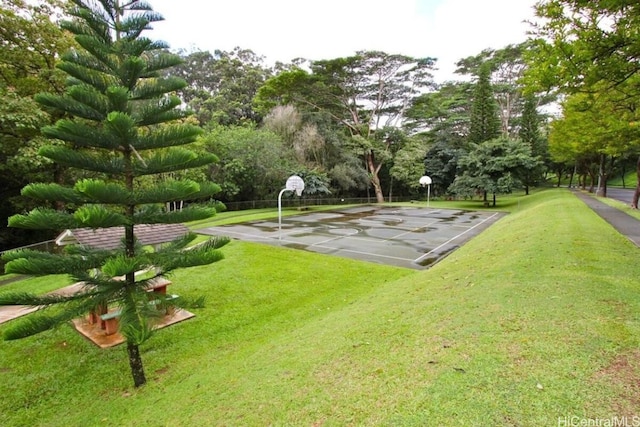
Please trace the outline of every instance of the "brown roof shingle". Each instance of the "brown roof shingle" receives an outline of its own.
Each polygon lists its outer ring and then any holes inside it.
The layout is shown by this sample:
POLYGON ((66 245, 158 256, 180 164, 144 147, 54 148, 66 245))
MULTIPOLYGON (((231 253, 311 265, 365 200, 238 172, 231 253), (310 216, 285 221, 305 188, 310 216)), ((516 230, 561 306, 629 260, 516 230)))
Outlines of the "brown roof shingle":
MULTIPOLYGON (((89 228, 69 229, 60 234, 56 240, 57 245, 79 244, 88 247, 99 249, 115 249, 120 245, 124 235, 124 227, 105 228, 93 229, 89 228)), ((136 237, 141 244, 146 245, 154 245, 169 242, 188 233, 188 228, 182 224, 140 224, 134 226, 134 232, 136 237)))

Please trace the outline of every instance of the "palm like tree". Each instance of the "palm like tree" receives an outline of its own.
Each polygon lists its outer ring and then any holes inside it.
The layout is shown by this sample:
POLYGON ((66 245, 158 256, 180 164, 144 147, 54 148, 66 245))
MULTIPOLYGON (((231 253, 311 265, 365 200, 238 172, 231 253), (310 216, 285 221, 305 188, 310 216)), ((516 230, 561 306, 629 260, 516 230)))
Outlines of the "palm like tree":
POLYGON ((64 55, 58 67, 69 75, 67 92, 63 95, 39 94, 36 99, 45 106, 63 113, 66 118, 41 130, 44 135, 57 141, 40 150, 40 154, 63 166, 75 169, 91 178, 79 179, 73 185, 49 184, 31 184, 23 189, 23 194, 47 202, 66 203, 66 211, 38 208, 25 215, 15 215, 9 219, 9 226, 36 229, 51 229, 123 227, 125 231, 121 246, 113 250, 97 250, 75 247, 60 255, 28 251, 16 251, 5 255, 7 272, 35 275, 66 273, 84 284, 82 290, 76 294, 39 296, 26 293, 0 294, 0 305, 36 305, 42 308, 5 331, 4 339, 15 339, 33 335, 108 304, 116 304, 121 308, 120 331, 125 338, 132 376, 136 387, 146 382, 139 346, 152 335, 152 320, 158 313, 149 303, 151 281, 178 268, 212 263, 223 258, 219 248, 229 241, 223 238, 213 239, 185 251, 196 235, 188 233, 156 251, 145 250, 137 241, 134 226, 138 224, 178 223, 206 218, 215 214, 215 207, 193 204, 179 211, 169 211, 164 208, 172 201, 208 199, 220 190, 219 185, 188 180, 167 180, 146 178, 206 165, 216 160, 214 155, 194 152, 185 147, 201 133, 201 129, 178 121, 187 114, 180 108, 181 100, 171 94, 185 86, 184 80, 162 76, 162 71, 179 63, 181 58, 166 52, 166 44, 142 36, 152 23, 163 19, 142 0, 72 0, 71 20, 62 22, 62 27, 74 34, 80 48, 64 55), (134 273, 144 270, 151 272, 141 278, 134 273))

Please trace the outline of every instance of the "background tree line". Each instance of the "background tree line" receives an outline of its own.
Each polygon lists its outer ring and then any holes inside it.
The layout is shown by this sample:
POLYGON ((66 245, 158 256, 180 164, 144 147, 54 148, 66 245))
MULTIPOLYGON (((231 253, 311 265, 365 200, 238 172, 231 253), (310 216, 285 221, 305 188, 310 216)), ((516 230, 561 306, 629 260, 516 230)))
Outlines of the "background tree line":
MULTIPOLYGON (((432 192, 439 197, 482 197, 487 204, 495 204, 499 194, 540 185, 553 174, 559 184, 562 177, 576 173, 575 183, 604 191, 606 178, 620 170, 628 170, 637 158, 637 48, 632 35, 639 16, 638 6, 630 1, 578 3, 570 1, 550 0, 539 3, 535 12, 540 21, 533 29, 535 37, 523 44, 485 50, 456 63, 459 80, 435 84, 431 73, 438 62, 433 58, 416 58, 384 52, 362 51, 348 57, 318 61, 302 59, 286 64, 267 65, 264 58, 248 49, 237 48, 232 51, 178 51, 182 63, 162 72, 184 79, 188 85, 175 92, 195 114, 184 121, 204 128, 196 144, 198 152, 217 154, 219 162, 193 170, 173 172, 169 178, 207 180, 218 183, 222 190, 215 196, 223 202, 274 199, 289 174, 298 173, 307 181, 307 194, 358 197, 370 196, 379 202, 395 197, 422 197, 419 178, 427 173, 433 179, 432 192), (561 114, 550 116, 544 106, 560 102, 561 114), (596 24, 606 18, 612 27, 603 29, 596 24), (580 41, 598 39, 596 44, 580 41)), ((0 7, 0 95, 1 177, 3 181, 0 240, 2 250, 53 236, 38 232, 16 231, 5 227, 8 216, 32 209, 34 201, 21 195, 19 189, 32 182, 71 183, 87 177, 87 172, 67 170, 34 154, 41 143, 39 129, 60 119, 59 114, 35 103, 32 96, 41 91, 61 93, 64 82, 56 65, 61 54, 75 43, 68 33, 60 29, 50 17, 64 15, 65 0, 31 2, 9 0, 0 7)))

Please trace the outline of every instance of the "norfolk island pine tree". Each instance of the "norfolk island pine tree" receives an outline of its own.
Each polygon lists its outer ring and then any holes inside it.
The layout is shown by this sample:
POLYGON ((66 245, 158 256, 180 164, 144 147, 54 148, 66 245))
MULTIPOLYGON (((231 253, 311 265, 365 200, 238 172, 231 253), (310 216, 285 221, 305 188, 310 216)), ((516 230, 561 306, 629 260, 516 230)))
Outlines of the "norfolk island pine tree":
POLYGON ((153 330, 153 318, 159 314, 149 303, 148 288, 151 280, 179 268, 208 264, 222 259, 221 247, 229 241, 225 238, 212 239, 186 251, 195 234, 189 233, 154 251, 145 250, 136 239, 134 225, 177 223, 207 218, 217 213, 214 206, 193 204, 179 211, 167 211, 164 207, 173 200, 208 200, 221 189, 214 183, 199 183, 189 180, 157 180, 155 184, 142 184, 143 178, 207 165, 216 160, 214 155, 193 152, 183 146, 194 141, 201 132, 200 128, 178 121, 187 115, 180 107, 181 100, 170 94, 186 85, 182 79, 161 76, 161 71, 179 63, 180 58, 165 51, 166 45, 141 36, 153 23, 162 19, 146 2, 133 0, 71 0, 70 19, 60 25, 74 35, 80 47, 63 55, 59 67, 69 75, 67 92, 63 95, 39 94, 36 99, 44 106, 64 113, 65 118, 41 130, 44 135, 56 141, 40 150, 40 154, 64 166, 91 174, 92 178, 80 179, 72 185, 36 182, 23 188, 24 195, 46 202, 64 202, 67 210, 59 211, 43 207, 8 219, 11 227, 59 230, 86 227, 93 228, 124 227, 125 235, 118 250, 99 250, 75 247, 59 255, 26 250, 10 252, 4 256, 7 272, 37 275, 66 273, 84 285, 81 292, 69 296, 16 293, 0 295, 0 305, 27 305, 44 307, 20 320, 5 331, 4 339, 18 339, 44 331, 110 303, 121 307, 120 330, 125 339, 131 372, 135 387, 143 385, 146 381, 139 345, 149 338, 153 330), (134 272, 151 268, 152 274, 138 279, 134 272))

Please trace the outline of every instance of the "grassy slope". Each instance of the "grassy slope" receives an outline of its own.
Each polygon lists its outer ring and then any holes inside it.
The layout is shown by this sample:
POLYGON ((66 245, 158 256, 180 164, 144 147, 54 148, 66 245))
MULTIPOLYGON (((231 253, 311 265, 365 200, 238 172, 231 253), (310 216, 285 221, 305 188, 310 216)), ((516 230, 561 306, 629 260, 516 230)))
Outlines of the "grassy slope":
MULTIPOLYGON (((175 274, 173 292, 188 296, 208 295, 207 307, 194 310, 198 317, 160 332, 142 348, 150 383, 139 390, 132 389, 124 349, 97 350, 67 327, 22 341, 0 344, 0 425, 164 425, 179 426, 210 425, 556 425, 559 416, 605 417, 632 413, 638 395, 629 394, 628 383, 617 381, 612 366, 633 356, 640 336, 637 249, 567 191, 550 190, 522 199, 512 213, 428 271, 418 272, 235 241, 224 250, 228 259, 213 266, 189 269, 175 274)), ((631 368, 637 384, 640 368, 631 368)))

